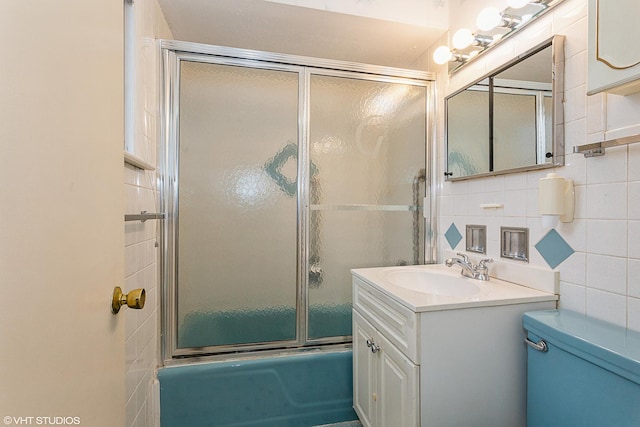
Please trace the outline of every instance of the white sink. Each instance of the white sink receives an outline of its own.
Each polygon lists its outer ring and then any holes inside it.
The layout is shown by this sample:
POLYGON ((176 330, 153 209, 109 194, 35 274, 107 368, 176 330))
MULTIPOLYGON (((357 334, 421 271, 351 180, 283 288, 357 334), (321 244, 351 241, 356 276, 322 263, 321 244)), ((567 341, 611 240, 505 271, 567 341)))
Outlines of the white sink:
POLYGON ((351 271, 357 280, 364 281, 414 312, 434 311, 485 306, 502 305, 516 303, 524 303, 557 299, 556 295, 530 288, 525 285, 519 285, 492 277, 490 281, 482 281, 465 277, 460 274, 460 267, 456 266, 450 268, 442 264, 431 264, 433 265, 381 267, 355 269, 351 271))
POLYGON ((460 275, 454 276, 438 272, 426 271, 422 269, 405 268, 400 270, 394 270, 388 271, 383 274, 384 279, 396 286, 414 291, 443 296, 471 296, 480 292, 482 290, 474 283, 475 279, 466 278, 460 275))

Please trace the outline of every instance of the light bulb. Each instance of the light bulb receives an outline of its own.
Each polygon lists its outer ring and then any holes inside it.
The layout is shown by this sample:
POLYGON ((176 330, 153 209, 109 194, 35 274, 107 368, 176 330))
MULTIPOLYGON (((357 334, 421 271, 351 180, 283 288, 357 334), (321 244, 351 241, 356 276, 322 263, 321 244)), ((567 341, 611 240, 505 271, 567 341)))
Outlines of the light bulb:
POLYGON ((510 8, 517 9, 521 8, 529 4, 529 0, 509 0, 508 5, 510 8))
POLYGON ((433 55, 433 59, 436 64, 441 65, 447 63, 453 57, 452 53, 448 47, 449 46, 440 46, 434 51, 433 55))
POLYGON ((500 12, 497 8, 493 7, 487 7, 480 12, 477 18, 476 22, 479 29, 483 31, 489 31, 501 24, 502 16, 500 12))
POLYGON ((465 28, 462 28, 455 32, 452 38, 452 42, 453 46, 457 49, 464 49, 472 44, 474 40, 474 36, 470 30, 465 28))

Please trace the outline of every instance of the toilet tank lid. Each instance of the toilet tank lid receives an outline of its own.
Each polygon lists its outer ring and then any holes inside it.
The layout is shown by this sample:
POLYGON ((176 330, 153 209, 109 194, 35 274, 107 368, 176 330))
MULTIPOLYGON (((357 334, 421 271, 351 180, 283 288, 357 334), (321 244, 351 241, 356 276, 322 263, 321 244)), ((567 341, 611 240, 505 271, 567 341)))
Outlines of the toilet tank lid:
POLYGON ((545 310, 525 313, 523 317, 524 328, 537 339, 544 339, 550 347, 555 346, 634 382, 640 385, 640 333, 578 313, 566 310, 545 310))

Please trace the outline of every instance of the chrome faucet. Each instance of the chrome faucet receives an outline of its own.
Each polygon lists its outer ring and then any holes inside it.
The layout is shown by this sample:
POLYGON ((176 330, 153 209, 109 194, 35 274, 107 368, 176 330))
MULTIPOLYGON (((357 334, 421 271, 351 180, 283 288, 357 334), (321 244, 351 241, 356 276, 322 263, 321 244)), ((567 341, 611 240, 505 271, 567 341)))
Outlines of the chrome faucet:
POLYGON ((461 273, 463 276, 479 280, 486 281, 490 280, 487 264, 493 262, 493 259, 483 259, 476 265, 472 263, 466 254, 458 253, 456 254, 462 258, 450 258, 445 261, 445 265, 448 267, 452 267, 454 265, 459 265, 461 268, 461 273))

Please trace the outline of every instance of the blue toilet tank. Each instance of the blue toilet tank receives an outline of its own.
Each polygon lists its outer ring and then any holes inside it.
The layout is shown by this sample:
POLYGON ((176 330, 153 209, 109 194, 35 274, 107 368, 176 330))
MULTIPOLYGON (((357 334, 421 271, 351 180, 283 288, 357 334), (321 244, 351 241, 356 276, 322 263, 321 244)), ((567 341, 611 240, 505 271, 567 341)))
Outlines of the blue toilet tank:
POLYGON ((527 388, 527 427, 615 427, 640 427, 640 333, 632 331, 573 312, 564 310, 550 310, 524 313, 523 323, 528 339, 534 343, 546 342, 547 351, 528 347, 527 388))

